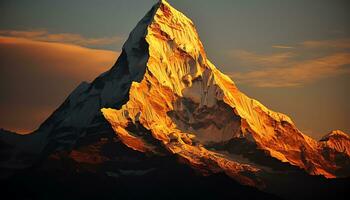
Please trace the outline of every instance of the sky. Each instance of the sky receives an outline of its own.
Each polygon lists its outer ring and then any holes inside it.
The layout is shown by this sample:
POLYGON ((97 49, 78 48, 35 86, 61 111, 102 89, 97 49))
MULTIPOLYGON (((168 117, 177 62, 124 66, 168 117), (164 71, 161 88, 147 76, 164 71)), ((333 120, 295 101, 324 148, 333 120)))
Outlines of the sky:
MULTIPOLYGON (((300 130, 316 139, 320 138, 331 130, 340 129, 350 134, 350 25, 350 0, 263 0, 197 0, 167 0, 176 8, 181 11, 194 21, 209 58, 219 69, 230 76, 241 90, 249 96, 258 100, 271 109, 289 115, 300 130)), ((31 1, 15 0, 0 0, 0 127, 22 133, 28 133, 37 128, 64 100, 81 81, 92 81, 94 77, 107 70, 114 64, 129 33, 152 6, 156 0, 42 0, 31 1)))

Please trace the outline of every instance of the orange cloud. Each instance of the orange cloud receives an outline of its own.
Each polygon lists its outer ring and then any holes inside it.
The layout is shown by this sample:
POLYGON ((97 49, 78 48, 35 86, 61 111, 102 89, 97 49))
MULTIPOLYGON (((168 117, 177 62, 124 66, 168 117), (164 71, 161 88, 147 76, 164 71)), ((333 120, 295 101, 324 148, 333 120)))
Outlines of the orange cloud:
POLYGON ((47 30, 43 29, 40 29, 36 30, 24 30, 26 31, 18 30, 0 30, 0 35, 10 37, 23 38, 37 41, 54 42, 74 44, 85 46, 94 45, 94 46, 115 44, 120 42, 124 39, 123 38, 119 36, 108 37, 96 38, 88 38, 83 36, 79 34, 65 33, 49 33, 47 30))
MULTIPOLYGON (((71 44, 58 43, 35 41, 27 39, 11 37, 0 37, 0 45, 9 49, 17 50, 17 53, 22 55, 26 59, 31 62, 35 62, 38 68, 44 68, 42 72, 51 72, 63 74, 69 77, 78 78, 84 80, 90 80, 102 72, 107 70, 112 66, 113 62, 118 56, 118 52, 112 52, 114 51, 92 49, 71 44)), ((14 51, 12 56, 16 56, 16 52, 14 51)))
POLYGON ((295 47, 283 45, 273 45, 272 48, 281 49, 292 49, 295 47))
POLYGON ((242 64, 250 64, 262 66, 278 66, 282 64, 288 60, 290 58, 294 56, 294 53, 290 52, 285 52, 272 54, 268 54, 262 55, 247 51, 243 50, 235 50, 231 52, 230 51, 230 56, 234 56, 233 57, 238 59, 238 61, 242 64))
POLYGON ((275 57, 279 58, 279 56, 273 55, 269 56, 268 55, 266 59, 262 59, 260 55, 257 55, 247 62, 265 64, 268 66, 268 62, 266 63, 262 63, 261 60, 272 60, 272 67, 265 67, 259 70, 244 72, 231 73, 231 77, 235 80, 239 82, 248 84, 259 87, 283 87, 300 86, 306 83, 310 83, 323 78, 337 75, 342 74, 350 73, 350 68, 346 66, 350 64, 350 53, 334 53, 334 54, 322 57, 300 61, 294 61, 287 59, 278 59, 276 61, 275 57), (275 65, 279 63, 282 65, 279 68, 277 65, 275 65))
POLYGON ((0 119, 0 127, 7 129, 28 131, 33 130, 55 110, 64 100, 71 91, 82 81, 90 81, 103 72, 111 68, 120 53, 106 50, 93 49, 73 44, 60 43, 54 42, 46 42, 27 39, 20 37, 0 37, 0 53, 1 57, 0 64, 0 93, 3 94, 0 99, 0 108, 1 112, 0 119))
POLYGON ((341 38, 343 39, 327 40, 316 40, 304 41, 301 45, 306 48, 325 48, 346 49, 350 49, 350 38, 341 38))
POLYGON ((272 46, 273 48, 277 48, 285 52, 281 52, 266 54, 258 54, 253 52, 242 50, 237 50, 231 51, 229 55, 234 59, 236 59, 241 66, 253 69, 249 71, 231 73, 231 77, 237 82, 252 85, 258 87, 288 87, 299 86, 319 80, 328 77, 343 74, 348 74, 350 71, 350 53, 348 49, 350 46, 350 39, 334 39, 336 40, 305 41, 301 43, 295 48, 287 46, 272 46), (326 49, 329 51, 322 51, 326 49))

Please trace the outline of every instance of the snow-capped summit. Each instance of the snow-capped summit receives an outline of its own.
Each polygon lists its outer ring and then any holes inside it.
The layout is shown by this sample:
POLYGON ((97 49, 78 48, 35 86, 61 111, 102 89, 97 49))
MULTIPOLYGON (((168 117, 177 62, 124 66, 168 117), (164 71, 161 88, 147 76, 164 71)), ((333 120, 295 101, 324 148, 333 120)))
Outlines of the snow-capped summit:
POLYGON ((148 15, 140 21, 152 21, 147 27, 145 38, 147 48, 145 54, 149 55, 144 67, 137 66, 146 69, 142 80, 131 84, 128 102, 119 109, 103 108, 102 112, 122 141, 131 148, 143 152, 152 152, 156 154, 154 142, 161 142, 165 149, 172 154, 177 154, 192 166, 207 174, 222 171, 244 184, 257 185, 260 179, 255 175, 262 169, 256 165, 254 155, 245 155, 250 162, 241 162, 231 158, 235 155, 247 153, 237 150, 229 152, 230 144, 240 142, 251 146, 250 151, 263 151, 266 157, 271 157, 280 161, 303 169, 312 175, 322 175, 330 178, 338 175, 337 170, 345 166, 338 166, 322 155, 319 143, 298 130, 288 116, 270 110, 255 100, 248 97, 239 91, 231 79, 219 71, 207 58, 205 51, 192 21, 171 6, 165 1, 161 1, 152 9, 152 15, 148 15), (145 134, 138 134, 134 129, 130 131, 133 126, 141 127, 150 131, 145 134))
MULTIPOLYGON (((8 146, 4 149, 8 159, 2 159, 0 166, 8 168, 22 168, 30 166, 38 160, 57 151, 73 149, 81 139, 100 136, 111 127, 123 144, 136 151, 157 156, 176 156, 184 163, 205 175, 222 172, 242 184, 263 188, 268 174, 295 167, 313 175, 320 175, 330 178, 349 176, 348 170, 350 157, 327 139, 318 142, 299 131, 288 116, 270 110, 257 101, 248 97, 240 91, 229 77, 219 71, 208 59, 193 22, 165 1, 160 0, 141 20, 130 34, 116 63, 111 69, 98 77, 91 83, 83 83, 74 90, 60 107, 33 133, 19 138, 13 134, 7 133, 0 136, 1 141, 8 146), (324 153, 327 146, 338 151, 332 151, 333 158, 324 153), (334 162, 333 155, 341 155, 342 162, 334 162)), ((346 143, 341 142, 347 152, 349 148, 348 137, 346 143)))
POLYGON ((347 155, 348 156, 350 156, 350 136, 342 131, 340 130, 333 130, 322 138, 320 141, 320 142, 324 149, 331 149, 339 153, 343 153, 347 155))

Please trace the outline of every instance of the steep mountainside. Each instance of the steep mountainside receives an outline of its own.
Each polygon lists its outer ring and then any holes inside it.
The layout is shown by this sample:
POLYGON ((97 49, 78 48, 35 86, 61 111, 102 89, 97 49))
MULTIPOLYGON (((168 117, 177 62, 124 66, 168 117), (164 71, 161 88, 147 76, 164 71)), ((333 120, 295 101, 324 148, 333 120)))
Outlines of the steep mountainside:
POLYGON ((323 148, 328 148, 333 150, 337 152, 347 154, 345 155, 350 156, 350 136, 347 134, 339 130, 336 130, 331 132, 325 136, 320 140, 320 143, 323 148))
POLYGON ((159 143, 170 153, 179 155, 182 159, 205 174, 214 172, 222 171, 243 184, 261 186, 260 180, 257 174, 263 169, 254 163, 238 161, 227 149, 215 150, 228 143, 239 139, 243 143, 252 144, 254 149, 264 151, 265 154, 285 163, 297 166, 314 175, 322 175, 329 178, 336 177, 344 166, 338 165, 322 155, 322 150, 318 142, 300 132, 288 116, 271 111, 257 101, 248 97, 239 91, 230 78, 223 74, 208 60, 202 44, 191 20, 162 0, 143 20, 151 22, 145 31, 137 30, 146 33, 140 37, 145 38, 148 48, 149 58, 146 63, 144 76, 141 82, 133 82, 129 92, 129 101, 119 109, 101 109, 104 115, 123 142, 132 149, 144 152, 158 153, 159 143))
POLYGON ((19 136, 11 132, 1 131, 0 167, 6 176, 11 172, 42 164, 56 173, 59 167, 68 168, 75 173, 86 170, 90 173, 98 172, 109 177, 123 177, 127 174, 139 177, 152 173, 166 174, 166 169, 173 165, 177 172, 184 172, 175 163, 185 164, 186 173, 190 171, 191 180, 198 180, 192 171, 208 177, 219 175, 236 181, 241 184, 271 191, 287 196, 301 190, 307 191, 311 187, 321 190, 328 187, 332 181, 324 178, 350 177, 350 150, 349 135, 335 130, 320 141, 316 141, 299 131, 288 116, 270 110, 260 103, 240 92, 232 80, 217 69, 208 59, 193 22, 166 2, 161 0, 141 20, 130 34, 116 63, 110 70, 102 74, 91 83, 83 83, 74 90, 65 101, 34 133, 24 136, 19 136), (288 183, 295 188, 289 188, 286 183, 282 191, 280 182, 288 183))

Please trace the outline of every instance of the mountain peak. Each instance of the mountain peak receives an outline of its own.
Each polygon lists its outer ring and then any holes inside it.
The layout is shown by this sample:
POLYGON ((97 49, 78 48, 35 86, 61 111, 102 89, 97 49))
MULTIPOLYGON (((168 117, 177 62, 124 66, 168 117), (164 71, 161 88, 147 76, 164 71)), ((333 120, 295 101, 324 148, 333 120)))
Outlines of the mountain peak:
POLYGON ((148 27, 148 30, 145 39, 149 46, 149 59, 147 68, 159 81, 163 85, 171 88, 179 95, 181 95, 181 91, 185 85, 183 77, 187 76, 196 77, 204 70, 202 65, 196 65, 196 60, 201 59, 202 64, 206 64, 206 55, 202 44, 191 20, 189 19, 183 14, 165 2, 155 13, 153 20, 148 27), (192 62, 192 65, 183 64, 183 60, 188 62, 192 62))
MULTIPOLYGON (((5 136, 0 140, 6 140, 8 160, 3 159, 0 164, 6 167, 28 167, 44 155, 49 155, 53 152, 63 150, 72 150, 81 139, 92 140, 106 133, 114 133, 125 146, 136 151, 155 156, 175 156, 181 161, 204 175, 223 173, 242 184, 263 188, 270 174, 297 168, 313 175, 320 175, 330 178, 350 175, 346 171, 349 155, 343 153, 350 149, 348 141, 341 139, 318 142, 304 134, 297 128, 289 117, 269 109, 256 100, 248 97, 240 91, 229 77, 219 71, 209 60, 192 21, 165 1, 161 0, 142 18, 131 32, 115 65, 108 71, 102 74, 91 83, 83 83, 73 91, 66 100, 40 127, 34 134, 24 137, 21 141, 5 136), (339 154, 345 162, 334 161, 339 154), (325 154, 329 149, 333 149, 330 154, 325 154), (15 151, 9 151, 11 147, 16 147, 15 151)), ((335 131, 334 135, 344 135, 335 131)))
POLYGON ((349 139, 350 139, 350 136, 346 133, 340 130, 334 130, 332 131, 323 137, 324 138, 320 140, 323 140, 327 138, 332 137, 333 137, 337 136, 342 137, 349 139))
POLYGON ((350 156, 350 136, 346 133, 340 130, 333 130, 322 138, 320 141, 321 145, 326 149, 331 149, 338 152, 344 153, 349 156, 350 156))
MULTIPOLYGON (((128 101, 119 109, 105 107, 101 109, 104 117, 111 125, 114 131, 126 146, 138 151, 158 155, 162 152, 167 152, 178 156, 191 166, 205 174, 223 172, 243 184, 260 187, 258 173, 261 169, 256 163, 259 159, 236 147, 243 144, 242 149, 249 145, 249 151, 263 151, 266 160, 271 157, 280 161, 300 168, 311 174, 325 176, 330 178, 336 176, 333 165, 321 153, 318 142, 300 132, 288 116, 270 110, 257 101, 240 92, 231 79, 219 71, 208 59, 193 22, 182 13, 174 8, 164 1, 160 1, 153 9, 151 17, 147 14, 139 24, 147 21, 147 30, 144 34, 144 43, 142 51, 138 51, 137 59, 144 55, 142 62, 129 62, 130 68, 139 67, 146 69, 138 82, 133 81, 130 88, 128 101), (250 161, 242 163, 231 158, 240 155, 248 156, 250 161)), ((129 59, 138 43, 133 43, 133 48, 125 50, 129 59)), ((132 33, 128 40, 133 37, 132 33)), ((127 40, 126 46, 130 45, 127 40)))
POLYGON ((168 6, 169 7, 173 7, 165 0, 159 0, 158 3, 160 5, 168 6))
MULTIPOLYGON (((200 57, 198 56, 206 57, 203 46, 200 41, 192 21, 183 14, 174 8, 166 1, 158 1, 152 8, 139 22, 135 28, 131 32, 127 40, 123 46, 124 53, 127 55, 128 66, 131 77, 134 80, 140 81, 146 69, 150 69, 154 66, 146 66, 145 61, 149 58, 159 59, 162 60, 168 57, 167 53, 175 51, 171 49, 164 49, 165 45, 161 46, 159 42, 161 40, 172 44, 172 48, 176 48, 176 51, 194 57, 200 57)), ((163 66, 164 69, 171 66, 163 66)), ((157 70, 153 68, 153 73, 157 70)))

